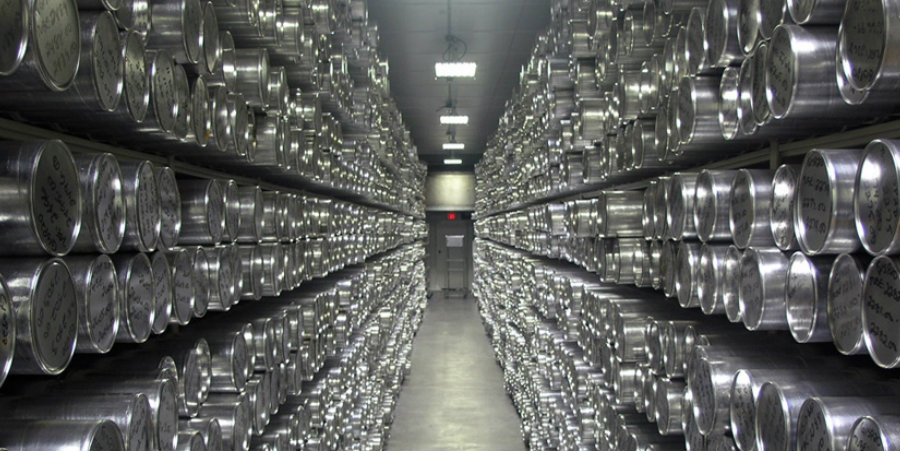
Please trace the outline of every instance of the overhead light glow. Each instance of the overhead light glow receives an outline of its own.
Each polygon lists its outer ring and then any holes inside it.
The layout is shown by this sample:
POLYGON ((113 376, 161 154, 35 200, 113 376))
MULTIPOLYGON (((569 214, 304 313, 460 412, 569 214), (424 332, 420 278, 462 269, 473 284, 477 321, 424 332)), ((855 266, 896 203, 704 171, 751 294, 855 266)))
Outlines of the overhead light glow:
POLYGON ((444 143, 442 146, 443 150, 464 150, 466 144, 462 143, 444 143))
POLYGON ((475 76, 476 68, 476 63, 472 62, 437 62, 435 65, 435 75, 439 78, 472 78, 475 76))
POLYGON ((444 159, 444 164, 447 165, 461 165, 462 163, 462 159, 454 158, 447 158, 449 159, 444 159))
POLYGON ((469 117, 466 115, 441 115, 440 118, 440 124, 445 125, 467 125, 469 121, 469 117))

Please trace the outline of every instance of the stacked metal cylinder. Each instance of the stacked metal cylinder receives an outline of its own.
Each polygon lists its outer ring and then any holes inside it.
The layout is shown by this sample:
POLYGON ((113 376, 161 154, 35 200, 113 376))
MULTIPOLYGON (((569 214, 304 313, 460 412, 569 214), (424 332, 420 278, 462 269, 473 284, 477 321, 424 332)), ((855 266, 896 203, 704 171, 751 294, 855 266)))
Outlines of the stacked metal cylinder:
POLYGON ((367 21, 365 2, 209 2, 193 0, 40 0, 4 3, 0 69, 0 145, 4 248, 0 250, 0 417, 0 448, 19 451, 58 448, 160 451, 382 449, 424 301, 424 170, 389 93, 386 64, 376 55, 377 27, 367 21))
POLYGON ((894 69, 897 41, 889 30, 898 2, 700 1, 553 2, 553 24, 538 43, 489 149, 476 170, 476 294, 509 390, 522 416, 524 434, 532 449, 739 450, 743 451, 895 449, 900 444, 897 382, 887 370, 900 367, 896 292, 900 279, 896 258, 900 215, 900 132, 890 115, 898 111, 900 76, 894 69))
POLYGON ((507 108, 478 168, 477 205, 482 214, 502 211, 567 193, 628 182, 761 148, 777 141, 824 135, 886 119, 900 110, 896 89, 900 84, 893 27, 898 4, 893 0, 815 2, 807 3, 788 0, 756 0, 620 1, 554 0, 551 27, 539 37, 531 58, 521 72, 519 88, 507 108))

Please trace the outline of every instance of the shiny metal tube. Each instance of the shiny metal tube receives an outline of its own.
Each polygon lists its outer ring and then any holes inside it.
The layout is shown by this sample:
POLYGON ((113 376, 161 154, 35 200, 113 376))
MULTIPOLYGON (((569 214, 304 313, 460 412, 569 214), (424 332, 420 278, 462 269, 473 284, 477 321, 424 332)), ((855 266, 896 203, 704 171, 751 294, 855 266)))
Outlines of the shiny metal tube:
POLYGON ((119 9, 115 11, 116 18, 120 28, 137 32, 141 37, 142 41, 146 37, 151 25, 151 8, 148 0, 125 0, 119 9))
POLYGON ((182 230, 179 236, 179 244, 185 245, 196 244, 216 244, 221 241, 225 225, 225 213, 224 198, 220 182, 216 180, 183 179, 178 181, 178 188, 181 194, 181 213, 183 220, 182 230))
POLYGON ((260 300, 263 295, 263 285, 265 282, 265 269, 263 266, 262 254, 258 246, 254 245, 240 245, 239 250, 242 261, 242 269, 241 299, 260 300))
POLYGON ((263 261, 263 266, 266 270, 264 276, 264 282, 262 286, 262 292, 263 296, 279 296, 284 288, 284 270, 282 266, 284 261, 283 251, 281 246, 276 243, 266 243, 259 246, 263 261))
POLYGON ((847 451, 881 450, 886 451, 896 451, 898 448, 897 443, 900 443, 900 417, 894 416, 871 416, 867 415, 861 417, 853 424, 850 436, 847 442, 847 451))
MULTIPOLYGON (((24 29, 29 33, 27 48, 20 63, 8 64, 16 70, 0 78, 0 91, 12 91, 63 92, 72 86, 79 68, 81 41, 78 10, 75 0, 57 0, 26 3, 27 13, 22 14, 22 18, 28 22, 24 29)), ((11 40, 18 41, 15 31, 20 22, 12 15, 11 40)), ((21 42, 17 42, 9 47, 17 47, 21 42)), ((14 60, 18 59, 18 48, 14 60)))
MULTIPOLYGON (((192 97, 191 92, 191 88, 186 71, 182 65, 174 64, 174 83, 173 88, 175 95, 175 105, 176 109, 175 122, 171 135, 181 143, 189 143, 189 135, 193 126, 191 122, 192 97)), ((163 139, 168 141, 171 136, 164 136, 163 139)))
POLYGON ((897 172, 900 167, 900 141, 877 139, 867 145, 857 171, 854 189, 854 207, 856 231, 865 250, 873 255, 896 254, 900 249, 900 229, 892 218, 900 214, 900 176, 897 172))
POLYGON ((666 222, 667 237, 676 240, 695 238, 696 234, 693 218, 695 190, 697 178, 697 173, 678 173, 672 176, 667 197, 666 222))
POLYGON ((769 212, 771 199, 772 179, 771 173, 765 170, 740 169, 736 175, 732 184, 730 200, 729 225, 734 243, 742 249, 752 246, 772 246, 772 236, 770 228, 769 212))
POLYGON ((833 340, 828 325, 827 304, 828 276, 833 265, 834 258, 828 257, 809 257, 801 252, 796 252, 790 257, 786 278, 785 297, 786 311, 789 328, 797 343, 824 342, 833 340))
POLYGON ((773 116, 778 119, 797 121, 801 122, 805 120, 811 125, 816 126, 838 118, 840 124, 845 124, 849 118, 853 119, 866 116, 866 112, 845 103, 841 97, 835 76, 835 68, 830 64, 834 59, 836 39, 836 30, 826 27, 806 28, 795 25, 782 25, 774 30, 765 64, 766 68, 766 97, 773 116))
POLYGON ((237 241, 241 243, 256 243, 260 241, 262 231, 265 227, 264 222, 266 218, 263 212, 263 203, 262 192, 258 186, 250 186, 248 187, 239 187, 239 192, 240 210, 241 218, 237 241))
POLYGON ((267 50, 264 48, 257 48, 253 49, 235 49, 236 90, 242 94, 247 102, 252 106, 260 108, 265 108, 267 99, 267 87, 269 80, 269 59, 267 50))
POLYGON ((157 247, 161 224, 160 211, 160 198, 155 178, 155 172, 151 161, 123 161, 119 163, 123 178, 123 189, 125 200, 126 216, 125 235, 120 250, 127 251, 152 252, 157 247))
POLYGON ((707 59, 712 67, 726 67, 740 62, 744 57, 738 38, 739 9, 741 5, 740 0, 712 0, 707 7, 703 21, 707 51, 707 59))
POLYGON ((122 98, 117 109, 112 114, 121 122, 130 124, 143 122, 148 113, 150 100, 150 90, 147 63, 143 39, 138 32, 131 30, 123 35, 121 49, 123 64, 123 83, 122 98))
POLYGON ((667 297, 674 297, 677 295, 676 284, 677 279, 675 270, 676 268, 676 259, 678 247, 678 242, 667 240, 662 243, 662 247, 660 255, 660 270, 662 290, 667 297))
POLYGON ((669 203, 668 198, 669 192, 669 188, 671 184, 671 177, 660 177, 657 179, 654 209, 654 227, 655 233, 654 238, 661 239, 668 237, 666 230, 667 226, 668 207, 669 203))
POLYGON ((116 342, 144 343, 151 334, 155 314, 154 281, 150 259, 144 253, 130 254, 117 253, 112 258, 115 265, 118 279, 119 305, 120 320, 116 338, 116 342))
POLYGON ((238 236, 241 224, 241 210, 239 188, 236 182, 231 179, 218 181, 222 188, 224 211, 224 215, 223 242, 228 243, 234 242, 238 236))
POLYGON ((740 67, 736 66, 728 66, 723 71, 719 86, 717 101, 718 117, 718 122, 722 135, 725 140, 734 140, 745 136, 741 128, 741 118, 744 113, 741 107, 741 90, 740 67))
POLYGON ((200 61, 203 41, 201 35, 204 12, 200 0, 166 0, 151 2, 151 25, 147 38, 147 47, 153 49, 168 49, 178 64, 195 64, 200 61))
POLYGON ((798 181, 798 172, 795 166, 784 164, 776 170, 772 180, 772 185, 769 220, 775 246, 784 251, 796 250, 799 246, 795 237, 794 224, 795 203, 798 181))
POLYGON ((741 322, 741 304, 740 300, 741 278, 741 259, 744 255, 737 246, 731 244, 725 252, 725 256, 723 274, 723 287, 722 300, 725 305, 725 316, 733 323, 741 322))
POLYGON ((111 451, 126 451, 122 435, 115 423, 109 420, 103 419, 76 421, 37 419, 29 420, 5 420, 0 431, 0 440, 4 443, 4 447, 10 450, 21 451, 36 451, 59 447, 81 451, 88 451, 100 448, 111 451))
POLYGON ((702 5, 703 7, 698 6, 691 9, 685 26, 686 52, 684 58, 687 66, 686 70, 686 74, 693 76, 705 71, 712 67, 708 59, 708 46, 705 37, 705 26, 704 22, 705 18, 707 5, 702 5))
POLYGON ((232 246, 221 246, 223 247, 211 248, 207 251, 208 263, 208 272, 210 280, 210 292, 208 308, 214 311, 228 311, 237 302, 239 294, 236 284, 235 271, 240 271, 240 268, 235 268, 236 260, 235 258, 237 250, 232 246))
POLYGON ((854 187, 857 170, 863 155, 862 150, 848 149, 813 149, 805 157, 799 174, 796 198, 795 228, 800 249, 809 254, 835 254, 845 252, 853 252, 861 246, 853 221, 853 204, 855 196, 854 187))
POLYGON ((209 345, 211 357, 211 380, 210 391, 214 393, 239 393, 243 391, 247 380, 250 366, 250 349, 244 335, 243 329, 239 328, 225 333, 210 333, 206 334, 209 345))
POLYGON ((212 133, 212 122, 210 106, 209 88, 205 77, 197 77, 190 85, 190 107, 188 113, 189 126, 184 141, 191 145, 195 145, 204 149, 208 146, 212 133))
POLYGON ((797 451, 811 451, 817 449, 827 449, 838 450, 845 449, 850 438, 853 426, 857 419, 866 415, 900 415, 900 410, 897 406, 896 397, 873 398, 869 397, 812 397, 803 402, 798 415, 797 428, 797 451))
MULTIPOLYGON (((661 101, 661 89, 662 79, 661 68, 662 64, 660 55, 656 55, 643 63, 641 70, 640 89, 639 95, 640 111, 642 115, 649 115, 655 113, 661 101)), ((647 1, 645 5, 652 5, 652 2, 647 1)))
POLYGON ((643 191, 642 210, 642 232, 644 237, 651 239, 655 237, 655 211, 654 213, 657 180, 654 179, 649 181, 647 188, 643 191))
POLYGON ((663 435, 671 435, 678 434, 683 432, 681 421, 682 413, 681 409, 683 400, 684 391, 686 387, 684 382, 679 380, 660 379, 657 379, 656 390, 655 419, 659 433, 663 435))
POLYGON ((172 270, 166 257, 165 252, 159 251, 151 255, 151 266, 154 283, 153 282, 154 294, 154 313, 151 329, 154 334, 160 334, 164 332, 170 323, 174 300, 174 295, 172 274, 172 270))
POLYGON ((214 417, 207 417, 203 418, 199 418, 183 419, 179 421, 178 431, 191 429, 198 431, 202 434, 207 451, 225 451, 223 441, 222 430, 218 420, 214 417))
POLYGON ((768 69, 766 62, 770 49, 771 40, 760 41, 752 55, 745 60, 752 64, 752 69, 749 74, 750 76, 750 94, 749 98, 753 120, 757 129, 757 134, 762 133, 762 128, 770 126, 773 119, 772 109, 767 99, 768 95, 768 69))
POLYGON ((792 24, 794 23, 788 10, 788 1, 784 0, 760 0, 759 13, 761 18, 759 31, 761 39, 770 39, 773 35, 775 28, 780 25, 785 24, 792 24))
POLYGON ((697 176, 695 188, 695 197, 693 205, 693 219, 698 238, 703 242, 731 240, 731 233, 729 229, 729 216, 731 200, 731 187, 738 171, 728 170, 704 170, 697 176))
POLYGON ((181 202, 180 193, 174 171, 166 165, 155 169, 155 176, 160 197, 159 201, 160 209, 160 226, 159 247, 163 249, 172 249, 178 242, 182 223, 181 202))
POLYGON ((637 237, 641 235, 642 231, 641 221, 643 193, 639 191, 603 191, 597 199, 597 214, 596 219, 597 235, 601 237, 637 237))
POLYGON ((699 307, 700 303, 699 294, 699 277, 700 243, 686 241, 682 241, 679 245, 675 263, 676 267, 676 291, 679 304, 684 308, 688 308, 699 307))
POLYGON ((250 405, 245 395, 241 394, 236 395, 230 394, 212 394, 201 407, 197 418, 213 418, 217 419, 221 427, 223 445, 226 451, 249 451, 251 419, 250 405))
POLYGON ((872 261, 867 270, 863 286, 862 305, 862 316, 863 334, 868 351, 875 363, 884 368, 894 368, 900 366, 900 353, 896 344, 900 341, 900 331, 897 326, 900 310, 894 301, 894 291, 900 287, 900 270, 895 259, 887 256, 879 256, 872 261))
POLYGON ((28 28, 30 21, 29 17, 31 10, 25 2, 9 0, 2 5, 3 10, 7 12, 4 16, 0 28, 8 31, 9 38, 0 48, 0 76, 7 76, 15 73, 25 57, 29 35, 28 28))
MULTIPOLYGON (((900 7, 895 1, 848 0, 841 19, 837 47, 837 77, 851 87, 866 93, 867 98, 879 99, 896 91, 900 83, 900 63, 896 56, 896 47, 898 28, 897 12, 900 7)), ((896 98, 888 97, 890 103, 896 106, 896 98)))
POLYGON ((90 396, 69 395, 61 400, 55 396, 41 396, 29 398, 27 402, 10 402, 3 410, 3 415, 9 419, 59 419, 69 421, 80 421, 111 420, 121 430, 125 451, 149 451, 152 444, 151 413, 147 397, 143 394, 133 394, 90 396))
POLYGON ((201 432, 193 429, 178 430, 177 438, 176 451, 207 451, 206 445, 201 432))
POLYGON ((125 227, 125 202, 123 193, 122 176, 116 159, 110 154, 103 153, 90 155, 76 155, 74 160, 78 170, 81 194, 83 200, 82 225, 72 250, 76 252, 92 252, 113 253, 117 251, 123 239, 125 227))
MULTIPOLYGON (((700 153, 697 156, 713 152, 717 155, 721 155, 724 151, 720 145, 713 149, 708 146, 720 144, 724 139, 719 123, 717 99, 719 95, 720 76, 710 75, 682 79, 679 85, 678 103, 676 112, 679 143, 676 151, 677 155, 700 153)), ((740 150, 739 146, 730 151, 740 150)))
POLYGON ((840 23, 843 15, 846 3, 845 1, 823 0, 804 1, 796 0, 786 0, 787 9, 790 15, 790 21, 802 25, 836 25, 840 23))
POLYGON ((47 260, 35 259, 7 259, 0 261, 0 271, 7 284, 6 290, 15 312, 15 356, 10 370, 11 374, 39 375, 43 374, 54 375, 62 373, 70 362, 75 349, 78 324, 78 310, 74 284, 68 268, 64 262, 56 257, 47 260))
POLYGON ((754 118, 753 103, 753 71, 755 64, 755 53, 748 56, 741 64, 738 77, 738 104, 737 121, 738 133, 743 136, 752 136, 756 135, 759 129, 754 118))
POLYGON ((119 325, 119 294, 115 266, 107 255, 98 256, 70 256, 65 259, 74 283, 78 310, 78 336, 75 349, 78 353, 107 353, 113 346, 119 325))
POLYGON ((828 323, 835 346, 840 353, 847 355, 862 354, 866 352, 863 334, 863 327, 861 319, 863 306, 862 305, 863 287, 865 272, 869 262, 868 258, 844 254, 840 254, 834 261, 829 277, 827 297, 826 301, 827 307, 828 323))
POLYGON ((172 296, 171 297, 172 302, 171 313, 169 320, 170 324, 187 325, 193 317, 196 298, 194 283, 194 271, 193 262, 188 252, 182 248, 165 252, 170 270, 172 296))
POLYGON ((721 245, 703 244, 700 249, 700 254, 697 271, 698 282, 697 295, 702 312, 707 315, 725 314, 726 276, 726 263, 725 259, 729 246, 721 245))
POLYGON ((0 206, 6 213, 0 232, 6 237, 9 244, 4 251, 4 255, 64 255, 72 249, 81 226, 82 218, 82 199, 79 187, 78 170, 66 145, 59 141, 40 141, 29 143, 3 142, 0 147, 5 156, 0 181, 7 193, 19 193, 6 198, 0 206))
POLYGON ((201 318, 207 314, 212 289, 209 274, 210 258, 204 248, 200 247, 186 248, 192 264, 192 285, 194 298, 193 309, 193 316, 197 318, 201 318))
POLYGON ((782 330, 788 328, 785 307, 785 274, 787 270, 788 261, 783 252, 775 248, 751 248, 745 250, 741 260, 740 287, 739 298, 741 317, 743 323, 748 330, 782 330))
POLYGON ((278 191, 262 191, 263 227, 261 234, 261 241, 279 241, 282 236, 278 233, 284 230, 285 226, 285 220, 283 208, 283 199, 278 191))
POLYGON ((178 113, 178 93, 176 89, 176 71, 174 62, 170 53, 165 50, 147 50, 145 54, 148 61, 149 93, 149 106, 146 117, 137 130, 144 133, 131 137, 137 140, 139 135, 143 140, 145 133, 167 136, 175 131, 178 113))
POLYGON ((208 343, 204 338, 177 337, 171 342, 172 346, 164 349, 154 349, 150 352, 159 353, 164 353, 171 356, 174 360, 178 375, 176 382, 177 386, 178 407, 180 416, 194 417, 198 415, 198 411, 209 395, 211 376, 211 355, 208 343))
POLYGON ((886 388, 875 384, 841 380, 832 380, 825 382, 798 381, 791 383, 782 383, 767 382, 762 385, 758 396, 755 426, 758 448, 762 450, 790 450, 797 441, 797 426, 800 410, 805 400, 811 397, 834 396, 855 396, 871 394, 886 394, 886 388))

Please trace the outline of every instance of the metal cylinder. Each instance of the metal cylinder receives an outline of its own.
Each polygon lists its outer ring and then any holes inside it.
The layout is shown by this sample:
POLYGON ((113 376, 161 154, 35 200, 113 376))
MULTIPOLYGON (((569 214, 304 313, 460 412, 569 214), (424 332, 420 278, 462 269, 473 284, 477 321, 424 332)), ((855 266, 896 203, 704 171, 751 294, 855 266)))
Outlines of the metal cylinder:
POLYGON ((228 451, 249 451, 251 420, 251 408, 246 395, 220 394, 212 394, 199 410, 198 418, 217 418, 221 427, 224 449, 228 451))
POLYGON ((783 252, 775 248, 751 248, 746 249, 741 259, 739 302, 741 318, 743 323, 748 330, 782 330, 788 328, 785 307, 785 274, 787 270, 788 261, 783 252))
POLYGON ((103 419, 81 421, 63 420, 31 419, 33 420, 5 420, 0 431, 0 439, 6 449, 17 451, 35 451, 61 447, 86 451, 100 448, 111 451, 125 451, 124 441, 121 433, 115 423, 109 420, 103 419))
POLYGON ((865 250, 873 255, 896 254, 900 249, 900 229, 895 218, 900 214, 900 159, 900 141, 877 139, 868 144, 858 168, 854 189, 854 207, 856 231, 865 250))
POLYGON ((699 307, 700 303, 699 292, 699 277, 700 243, 686 241, 682 241, 679 246, 675 264, 677 268, 675 272, 677 276, 676 281, 676 291, 679 304, 684 308, 688 308, 699 307))
POLYGON ((154 281, 150 259, 144 253, 130 254, 117 253, 113 257, 118 278, 120 322, 116 337, 116 342, 144 343, 151 334, 155 314, 154 287, 154 281))
POLYGON ((209 273, 209 258, 206 251, 201 247, 195 247, 186 249, 192 262, 192 285, 194 298, 193 309, 193 316, 197 318, 202 318, 207 312, 211 293, 211 289, 209 273))
POLYGON ((900 351, 897 344, 900 340, 900 308, 894 300, 894 290, 900 289, 900 269, 893 258, 885 256, 879 256, 872 261, 867 270, 864 282, 862 301, 862 322, 864 339, 870 355, 876 364, 884 368, 894 368, 900 366, 900 351))
POLYGON ((160 210, 160 226, 159 247, 163 249, 170 249, 178 244, 182 221, 181 200, 180 193, 174 171, 166 165, 155 169, 155 177, 160 198, 159 200, 160 210))
POLYGON ((0 48, 0 76, 7 76, 14 73, 22 62, 25 56, 28 42, 28 28, 30 21, 29 15, 32 12, 26 3, 16 0, 9 0, 3 3, 2 9, 8 13, 4 15, 0 24, 0 28, 7 31, 9 37, 0 48))
POLYGON ((80 154, 75 156, 74 160, 78 170, 81 193, 83 201, 82 224, 72 252, 92 252, 113 253, 118 250, 123 239, 125 227, 125 204, 122 181, 122 175, 116 160, 111 154, 103 153, 90 155, 80 154))
MULTIPOLYGON (((58 396, 41 396, 30 398, 25 402, 14 402, 4 406, 3 415, 9 419, 44 419, 48 418, 70 421, 80 421, 111 420, 122 433, 125 451, 150 451, 153 439, 150 426, 151 418, 150 407, 147 398, 144 394, 117 394, 101 396, 68 395, 61 400, 58 396)), ((94 446, 98 445, 95 438, 94 446)))
POLYGON ((236 90, 243 95, 246 101, 252 106, 259 108, 265 108, 267 97, 269 77, 269 60, 268 51, 264 48, 255 48, 251 49, 235 49, 235 58, 236 90))
POLYGON ((705 315, 725 314, 726 278, 726 254, 730 246, 721 245, 703 244, 700 249, 700 254, 697 271, 698 279, 697 295, 699 299, 699 306, 705 315))
POLYGON ((712 67, 725 67, 740 62, 744 56, 738 41, 738 33, 739 9, 741 2, 737 0, 712 0, 706 8, 704 22, 703 20, 708 61, 712 67))
POLYGON ((847 451, 881 450, 882 451, 896 451, 898 448, 897 443, 900 443, 900 417, 894 416, 871 416, 867 415, 861 417, 853 424, 849 438, 847 442, 847 451))
POLYGON ((263 201, 262 192, 258 186, 250 186, 238 188, 239 194, 240 210, 241 218, 237 241, 241 243, 256 243, 260 242, 262 230, 266 228, 264 222, 266 217, 263 213, 263 201))
POLYGON ((672 176, 667 196, 666 223, 667 237, 677 240, 693 238, 697 236, 693 220, 695 189, 698 174, 692 173, 678 173, 672 176))
POLYGON ((151 8, 148 0, 125 0, 119 9, 115 11, 116 18, 120 28, 134 31, 141 35, 142 39, 146 37, 151 25, 151 8))
POLYGON ((82 217, 82 198, 80 194, 77 168, 66 145, 59 141, 40 141, 29 143, 3 142, 0 146, 5 158, 0 171, 0 183, 6 193, 15 193, 0 203, 0 208, 6 212, 4 220, 0 224, 0 232, 6 237, 9 244, 2 253, 6 255, 64 255, 72 249, 81 227, 82 217))
MULTIPOLYGON (((896 47, 898 28, 897 12, 900 7, 895 1, 865 0, 848 0, 844 9, 838 36, 837 51, 837 75, 839 80, 845 80, 848 85, 867 94, 868 98, 878 98, 896 91, 900 83, 900 63, 896 56, 896 47)), ((897 99, 889 96, 888 101, 896 105, 897 99)), ((834 2, 824 2, 830 5, 834 2)))
POLYGON ((201 33, 202 47, 200 65, 202 65, 202 69, 211 74, 221 70, 222 60, 222 49, 217 18, 214 5, 211 1, 203 1, 201 4, 203 11, 201 26, 201 33))
POLYGON ((125 199, 126 215, 125 235, 120 250, 134 250, 142 252, 150 252, 156 249, 161 227, 159 196, 153 165, 150 161, 126 161, 120 162, 120 167, 123 177, 123 190, 125 199))
POLYGON ((847 254, 841 254, 834 261, 829 277, 827 297, 827 307, 828 323, 835 346, 841 354, 850 355, 866 353, 863 334, 863 327, 861 319, 863 306, 862 307, 863 286, 865 271, 869 262, 867 258, 860 257, 847 254))
POLYGON ((796 198, 795 228, 800 249, 809 254, 836 254, 844 252, 853 252, 859 248, 860 243, 853 220, 854 186, 857 172, 862 156, 863 151, 852 149, 812 149, 805 157, 799 174, 796 198))
POLYGON ((239 247, 242 270, 241 299, 247 299, 258 300, 262 298, 263 294, 263 285, 265 282, 265 275, 266 271, 263 265, 262 253, 257 245, 243 245, 239 247))
POLYGON ((769 220, 775 246, 784 251, 790 251, 798 248, 794 227, 795 202, 798 182, 798 172, 794 166, 785 164, 778 167, 773 177, 771 195, 769 220))
POLYGON ((153 49, 168 49, 178 64, 195 64, 200 61, 202 48, 201 30, 204 11, 199 0, 165 0, 151 2, 151 25, 147 38, 147 47, 153 49))
POLYGON ((178 451, 207 451, 206 445, 203 436, 200 431, 192 429, 187 429, 178 431, 176 449, 178 451))
POLYGON ((640 236, 642 231, 641 220, 643 193, 639 191, 603 191, 597 199, 597 208, 596 221, 597 235, 601 237, 615 238, 636 237, 640 236))
POLYGON ((153 320, 151 329, 154 334, 160 334, 164 332, 170 323, 174 301, 174 296, 172 270, 164 251, 160 251, 152 254, 150 258, 153 278, 154 298, 154 309, 153 320))
MULTIPOLYGON (((140 126, 139 130, 145 133, 160 134, 164 137, 174 133, 178 120, 179 107, 175 65, 171 54, 166 50, 146 50, 149 92, 149 104, 146 117, 140 126)), ((138 135, 133 137, 138 140, 138 135)), ((143 134, 139 135, 143 138, 143 134)))
POLYGON ((32 259, 7 259, 0 262, 0 271, 7 284, 6 290, 15 312, 15 357, 10 370, 11 374, 52 375, 60 374, 68 365, 74 352, 78 326, 78 310, 74 284, 68 268, 64 262, 56 257, 48 260, 32 259))
MULTIPOLYGON (((0 91, 14 91, 62 92, 70 88, 74 82, 79 67, 81 42, 78 9, 75 0, 40 0, 24 4, 28 11, 18 16, 27 21, 28 44, 21 62, 15 67, 19 49, 13 50, 16 54, 8 65, 15 70, 0 79, 0 91)), ((23 43, 15 32, 20 23, 14 10, 8 19, 11 25, 9 37, 14 43, 4 45, 14 48, 23 43)))
POLYGON ((169 322, 180 325, 185 325, 189 323, 193 316, 196 297, 194 283, 194 270, 193 263, 187 250, 181 249, 174 250, 165 252, 171 276, 171 289, 172 293, 171 298, 172 304, 169 322))
POLYGON ((717 102, 719 128, 725 140, 734 140, 746 136, 741 129, 741 119, 744 112, 741 106, 741 90, 740 67, 736 66, 728 66, 723 71, 719 86, 717 102))
POLYGON ((182 230, 179 239, 179 244, 216 244, 221 241, 225 226, 225 207, 221 184, 216 180, 178 180, 178 187, 181 194, 181 213, 183 220, 182 230))
POLYGON ((848 449, 847 445, 850 438, 853 426, 857 419, 865 415, 900 415, 900 410, 897 406, 896 397, 873 398, 869 397, 812 397, 803 402, 798 415, 797 428, 797 451, 828 450, 841 450, 848 449))
POLYGON ((235 242, 239 234, 241 223, 241 203, 239 188, 236 182, 231 179, 218 181, 222 188, 223 205, 224 207, 223 213, 224 225, 222 238, 225 243, 235 242))
POLYGON ((251 358, 249 354, 252 350, 245 339, 244 330, 240 328, 234 331, 214 336, 208 335, 211 357, 211 382, 210 391, 214 393, 242 393, 251 370, 251 358))
POLYGON ((210 281, 210 292, 208 308, 214 311, 228 311, 239 299, 239 292, 237 284, 240 280, 240 268, 235 265, 240 263, 235 246, 224 246, 215 248, 211 248, 207 254, 209 264, 208 269, 210 281))
POLYGON ((731 201, 731 186, 738 171, 728 170, 702 170, 698 176, 696 182, 693 218, 698 237, 702 242, 719 241, 726 241, 732 239, 728 221, 731 201))
POLYGON ((76 351, 82 353, 97 353, 102 354, 108 352, 113 346, 119 325, 119 307, 117 275, 113 262, 105 255, 98 256, 69 256, 65 261, 70 270, 75 288, 75 294, 78 304, 78 336, 76 344, 76 351))
POLYGON ((123 62, 123 83, 122 98, 117 109, 112 114, 119 122, 128 123, 138 123, 143 122, 149 109, 150 93, 146 55, 143 39, 138 32, 132 30, 123 34, 121 51, 123 62))
POLYGON ((798 343, 825 342, 833 340, 828 326, 827 305, 828 277, 835 259, 828 257, 810 257, 798 251, 793 254, 789 261, 786 277, 785 298, 787 320, 792 335, 798 343))
POLYGON ((729 225, 734 243, 742 249, 752 246, 768 246, 772 245, 769 215, 771 198, 772 180, 771 174, 766 170, 740 169, 736 175, 732 183, 730 200, 729 225))

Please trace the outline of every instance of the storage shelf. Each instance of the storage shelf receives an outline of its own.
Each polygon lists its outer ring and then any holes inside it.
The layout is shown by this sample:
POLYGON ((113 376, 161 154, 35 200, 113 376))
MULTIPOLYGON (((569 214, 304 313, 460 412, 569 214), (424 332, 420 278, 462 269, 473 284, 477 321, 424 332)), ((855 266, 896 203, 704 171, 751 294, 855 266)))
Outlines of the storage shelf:
POLYGON ((219 178, 232 179, 240 185, 257 185, 264 189, 286 191, 301 194, 312 194, 328 196, 366 206, 424 219, 424 215, 411 214, 393 206, 377 202, 349 191, 338 189, 315 181, 297 179, 289 185, 267 181, 262 178, 243 176, 210 167, 193 164, 179 160, 171 155, 162 155, 138 151, 87 139, 5 118, 0 118, 0 139, 21 141, 54 139, 64 141, 73 152, 86 153, 106 152, 122 158, 148 160, 156 164, 169 166, 177 173, 200 178, 219 178))
MULTIPOLYGON (((659 175, 677 172, 698 172, 704 169, 735 169, 768 163, 769 167, 774 170, 783 160, 802 156, 811 150, 817 148, 861 148, 876 138, 900 139, 900 120, 889 121, 818 137, 782 143, 774 141, 760 150, 751 151, 732 157, 707 163, 703 165, 675 171, 663 171, 659 175)), ((574 190, 559 193, 516 204, 502 209, 494 210, 484 215, 473 216, 480 219, 514 211, 532 206, 551 202, 595 198, 603 190, 632 190, 646 188, 655 176, 638 181, 618 184, 604 182, 582 186, 574 190)))

